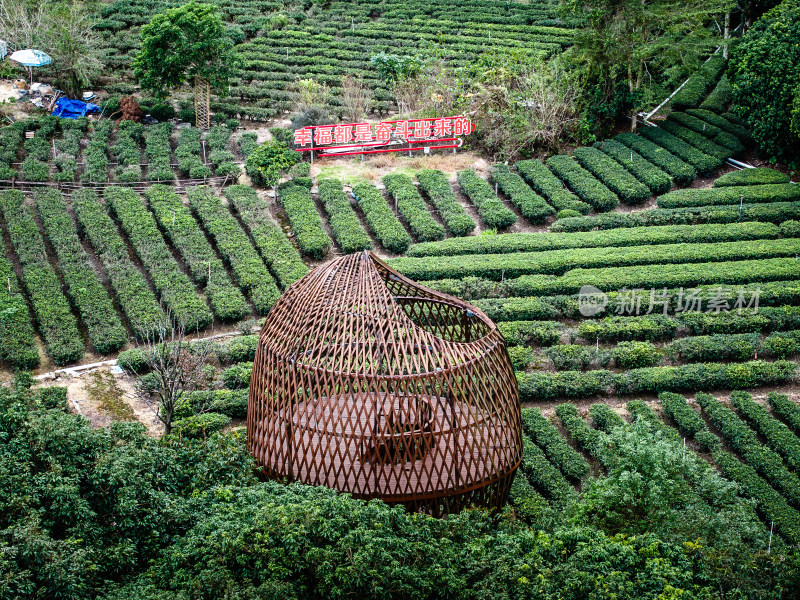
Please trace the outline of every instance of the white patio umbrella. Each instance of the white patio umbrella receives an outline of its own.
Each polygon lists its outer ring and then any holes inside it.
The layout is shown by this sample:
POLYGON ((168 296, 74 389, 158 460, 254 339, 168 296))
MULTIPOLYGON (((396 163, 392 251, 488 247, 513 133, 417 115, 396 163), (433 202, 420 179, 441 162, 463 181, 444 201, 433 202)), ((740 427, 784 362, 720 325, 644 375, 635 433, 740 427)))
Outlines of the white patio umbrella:
POLYGON ((52 59, 49 55, 42 51, 33 49, 25 49, 14 52, 8 58, 29 68, 31 83, 32 85, 32 68, 46 65, 51 63, 52 59))

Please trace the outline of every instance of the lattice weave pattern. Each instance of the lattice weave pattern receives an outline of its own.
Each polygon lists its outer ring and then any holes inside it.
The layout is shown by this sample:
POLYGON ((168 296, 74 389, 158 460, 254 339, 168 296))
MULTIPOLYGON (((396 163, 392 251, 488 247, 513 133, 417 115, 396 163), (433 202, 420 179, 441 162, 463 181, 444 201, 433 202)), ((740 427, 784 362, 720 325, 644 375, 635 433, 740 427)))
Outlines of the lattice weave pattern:
POLYGON ((499 508, 505 501, 522 453, 520 413, 517 385, 505 344, 495 325, 481 311, 455 298, 424 288, 394 271, 369 252, 344 256, 316 269, 290 287, 269 313, 260 335, 251 382, 247 426, 249 448, 268 476, 327 486, 363 499, 376 498, 435 515, 447 514, 472 504, 499 508))

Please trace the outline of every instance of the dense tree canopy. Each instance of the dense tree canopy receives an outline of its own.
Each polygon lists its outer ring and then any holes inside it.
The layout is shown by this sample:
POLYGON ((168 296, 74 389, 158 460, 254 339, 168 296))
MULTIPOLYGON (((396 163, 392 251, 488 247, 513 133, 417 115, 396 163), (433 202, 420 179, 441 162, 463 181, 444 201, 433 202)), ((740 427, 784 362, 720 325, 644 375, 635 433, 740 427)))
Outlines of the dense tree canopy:
POLYGON ((143 87, 162 97, 167 95, 168 89, 178 87, 187 81, 198 77, 208 81, 212 88, 219 92, 225 92, 231 71, 234 54, 231 41, 225 30, 218 7, 193 0, 186 4, 157 14, 141 31, 141 48, 133 63, 134 75, 143 87))
POLYGON ((735 109, 751 128, 754 137, 766 154, 789 161, 800 161, 800 44, 800 0, 785 0, 781 4, 756 21, 732 51, 729 64, 729 75, 733 82, 732 96, 735 109))
POLYGON ((585 498, 547 523, 533 527, 511 509, 495 517, 475 509, 443 519, 408 513, 378 501, 362 502, 323 488, 258 481, 240 433, 217 434, 205 440, 148 437, 140 424, 122 423, 94 430, 84 418, 66 413, 65 388, 29 389, 30 377, 20 377, 13 387, 0 387, 0 598, 139 600, 309 598, 531 598, 544 599, 789 598, 799 583, 797 553, 773 539, 773 554, 764 551, 766 530, 754 517, 751 505, 733 495, 735 489, 692 455, 684 459, 679 442, 640 422, 602 435, 609 473, 592 484, 585 498))

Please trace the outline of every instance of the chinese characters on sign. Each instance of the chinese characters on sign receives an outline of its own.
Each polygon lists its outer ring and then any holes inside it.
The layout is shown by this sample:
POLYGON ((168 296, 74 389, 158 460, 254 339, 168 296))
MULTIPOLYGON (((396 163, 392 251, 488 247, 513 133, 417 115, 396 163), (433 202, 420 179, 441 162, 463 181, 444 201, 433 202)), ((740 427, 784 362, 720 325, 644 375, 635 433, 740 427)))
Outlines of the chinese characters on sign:
POLYGON ((680 289, 671 291, 666 289, 622 289, 613 294, 613 303, 608 295, 597 288, 588 285, 582 287, 578 296, 579 311, 585 316, 594 316, 606 310, 611 314, 632 316, 673 313, 677 314, 699 312, 718 314, 724 312, 736 312, 740 314, 745 311, 757 314, 761 292, 760 288, 748 289, 741 288, 737 289, 721 286, 704 289, 680 289))
POLYGON ((368 122, 336 125, 308 126, 295 131, 294 136, 295 151, 321 152, 326 156, 350 155, 425 149, 458 148, 463 144, 463 137, 472 133, 476 127, 468 117, 459 116, 424 119, 418 119, 395 121, 385 121, 374 124, 368 122))

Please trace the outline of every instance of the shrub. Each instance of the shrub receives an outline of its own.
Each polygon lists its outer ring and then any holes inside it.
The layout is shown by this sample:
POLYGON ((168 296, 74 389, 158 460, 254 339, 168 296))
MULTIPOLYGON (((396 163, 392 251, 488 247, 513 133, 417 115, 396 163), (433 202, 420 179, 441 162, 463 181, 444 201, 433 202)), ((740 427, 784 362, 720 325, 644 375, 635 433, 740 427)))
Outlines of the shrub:
POLYGON ((680 432, 689 437, 695 437, 699 432, 708 430, 705 423, 700 415, 689 405, 684 397, 678 394, 670 392, 662 392, 658 396, 660 402, 667 416, 675 422, 680 432))
POLYGON ((604 432, 609 433, 616 427, 624 426, 627 422, 607 405, 603 403, 595 403, 590 406, 589 412, 596 429, 604 432))
POLYGON ((607 442, 607 436, 603 433, 588 426, 580 416, 577 407, 572 404, 559 404, 556 408, 556 413, 569 434, 576 443, 596 459, 602 464, 605 459, 603 449, 607 442))
POLYGON ((789 466, 796 471, 800 468, 800 441, 788 427, 773 417, 764 406, 755 402, 749 393, 738 391, 732 394, 730 399, 732 404, 737 410, 767 441, 770 447, 780 454, 789 466))
POLYGON ((559 322, 539 321, 509 321, 507 322, 498 323, 498 328, 509 346, 535 345, 550 346, 559 342, 564 327, 559 322))
POLYGON ((559 371, 565 371, 569 370, 574 371, 585 370, 592 366, 597 367, 605 367, 610 361, 610 354, 604 350, 598 350, 593 346, 589 346, 573 344, 565 344, 563 345, 556 345, 546 349, 544 353, 553 363, 554 367, 559 371))
POLYGON ((298 162, 289 169, 289 176, 292 178, 308 177, 310 173, 310 163, 304 162, 298 162))
POLYGON ((68 388, 65 386, 50 386, 50 387, 39 388, 38 395, 39 404, 46 409, 56 409, 64 412, 68 412, 68 401, 67 396, 68 388))
POLYGON ((741 361, 753 359, 761 344, 757 334, 748 333, 744 334, 720 334, 709 336, 700 336, 688 337, 674 341, 668 347, 669 356, 688 362, 701 362, 726 360, 741 361))
POLYGON ((0 321, 0 359, 17 369, 32 369, 39 365, 39 357, 36 342, 35 334, 26 301, 19 288, 18 280, 11 263, 4 256, 0 256, 0 281, 6 281, 6 286, 0 285, 0 313, 5 316, 0 321))
POLYGON ((508 349, 509 356, 513 367, 515 371, 523 371, 534 361, 534 353, 532 349, 522 346, 510 346, 508 349))
POLYGON ((682 160, 696 168, 697 172, 703 175, 708 175, 721 166, 722 160, 718 157, 707 154, 661 127, 645 127, 640 129, 640 135, 650 141, 662 147, 678 157, 682 160))
POLYGON ((617 206, 619 202, 616 195, 581 166, 571 157, 563 155, 558 155, 549 158, 546 162, 548 167, 578 195, 581 199, 589 204, 599 212, 609 211, 617 206))
POLYGON ((650 367, 654 366, 660 362, 664 354, 663 350, 654 346, 651 342, 647 341, 640 342, 636 341, 622 341, 612 350, 612 355, 615 365, 619 368, 624 369, 650 367))
POLYGON ((528 184, 538 193, 548 200, 557 211, 572 210, 582 214, 587 214, 591 209, 590 205, 582 201, 574 194, 566 189, 563 183, 540 160, 527 160, 516 163, 515 167, 528 184))
POLYGON ((245 362, 232 365, 223 371, 221 377, 227 389, 234 389, 249 388, 253 367, 253 362, 245 362))
POLYGON ((467 236, 475 229, 475 223, 458 201, 450 186, 447 176, 440 171, 432 170, 424 170, 417 173, 417 179, 420 183, 420 187, 425 193, 442 218, 447 229, 455 236, 467 236))
POLYGON ((777 184, 789 183, 790 179, 786 174, 771 168, 761 167, 728 172, 715 180, 713 186, 718 187, 752 185, 777 184))
POLYGON ((597 339, 607 341, 647 340, 652 341, 667 337, 672 337, 678 329, 679 323, 675 319, 661 315, 649 315, 641 317, 611 316, 599 320, 582 322, 577 329, 577 336, 591 343, 597 339))
POLYGON ((230 424, 231 420, 229 416, 220 413, 209 412, 176 420, 172 424, 172 434, 177 437, 194 438, 206 438, 213 434, 223 429, 230 424))
POLYGON ((541 449, 526 437, 523 437, 523 455, 520 468, 533 487, 541 490, 544 495, 549 498, 554 508, 563 509, 578 500, 577 492, 558 470, 550 464, 541 449))
POLYGON ((800 435, 800 406, 796 403, 790 400, 786 395, 775 392, 770 392, 767 396, 767 400, 773 411, 786 422, 796 435, 800 435))
POLYGON ((388 195, 394 199, 396 207, 416 238, 423 241, 441 240, 445 235, 444 227, 435 221, 431 215, 424 201, 409 176, 399 173, 383 176, 383 181, 388 195))
POLYGON ((731 85, 726 75, 723 74, 717 84, 711 92, 700 105, 700 108, 706 110, 716 113, 721 113, 725 111, 726 107, 731 101, 732 97, 731 89, 731 85))
POLYGON ((226 344, 220 345, 216 351, 217 360, 223 365, 227 365, 244 362, 250 362, 254 361, 256 349, 258 345, 258 335, 245 335, 240 337, 235 338, 226 344))
POLYGON ((372 248, 372 242, 362 227, 360 222, 351 205, 349 199, 343 191, 341 181, 333 179, 323 179, 318 182, 319 196, 328 215, 331 228, 334 237, 344 253, 348 254, 372 248))
POLYGON ((511 202, 529 222, 536 224, 542 223, 549 217, 555 214, 555 210, 545 202, 545 200, 534 192, 519 175, 510 171, 507 165, 496 164, 492 173, 492 178, 502 192, 509 198, 511 202))
POLYGON ((374 235, 388 251, 399 254, 406 251, 411 242, 411 238, 397 218, 380 192, 370 183, 359 183, 353 186, 353 193, 364 214, 367 224, 374 235))
POLYGON ((640 204, 648 200, 651 195, 650 189, 638 180, 615 160, 594 147, 582 147, 574 149, 574 156, 580 164, 600 180, 626 204, 640 204))
POLYGON ((479 177, 474 170, 464 170, 458 172, 457 177, 460 188, 476 207, 481 220, 489 228, 504 229, 515 223, 517 219, 516 215, 502 203, 486 181, 479 177))
MULTIPOLYGON (((682 139, 696 148, 705 154, 719 159, 720 164, 735 152, 710 140, 702 134, 680 125, 668 119, 660 123, 660 128, 678 138, 682 139)), ((742 144, 738 144, 737 152, 743 150, 742 144)))
POLYGON ((580 217, 581 213, 576 210, 569 209, 565 209, 560 211, 556 214, 557 219, 563 219, 573 217, 580 217))
POLYGON ((521 402, 550 401, 561 398, 585 398, 603 395, 607 394, 613 380, 611 373, 605 370, 585 371, 561 371, 553 373, 516 373, 521 402))
POLYGON ((510 298, 476 300, 474 304, 486 313, 488 317, 494 321, 539 320, 546 320, 560 317, 560 311, 554 307, 552 303, 545 299, 533 298, 515 298, 510 298))
POLYGON ((722 130, 735 136, 744 143, 751 144, 753 140, 748 130, 742 125, 707 109, 702 108, 698 109, 690 109, 685 112, 721 129, 722 130))
POLYGON ((23 180, 35 182, 41 182, 48 181, 50 177, 50 173, 49 164, 38 160, 32 157, 28 157, 23 161, 21 169, 21 175, 23 180))

